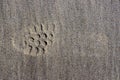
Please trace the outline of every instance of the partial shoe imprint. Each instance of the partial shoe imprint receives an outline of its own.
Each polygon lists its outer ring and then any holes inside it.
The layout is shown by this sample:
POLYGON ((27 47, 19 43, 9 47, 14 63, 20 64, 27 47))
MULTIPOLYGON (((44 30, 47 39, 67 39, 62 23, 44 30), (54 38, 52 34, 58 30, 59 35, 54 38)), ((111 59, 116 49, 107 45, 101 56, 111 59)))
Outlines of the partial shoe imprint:
POLYGON ((46 53, 46 49, 47 47, 52 45, 54 40, 53 41, 54 35, 55 26, 54 25, 47 27, 42 24, 40 26, 36 25, 32 26, 33 27, 28 27, 26 30, 26 34, 24 36, 24 53, 29 55, 36 56, 40 54, 42 54, 46 53))

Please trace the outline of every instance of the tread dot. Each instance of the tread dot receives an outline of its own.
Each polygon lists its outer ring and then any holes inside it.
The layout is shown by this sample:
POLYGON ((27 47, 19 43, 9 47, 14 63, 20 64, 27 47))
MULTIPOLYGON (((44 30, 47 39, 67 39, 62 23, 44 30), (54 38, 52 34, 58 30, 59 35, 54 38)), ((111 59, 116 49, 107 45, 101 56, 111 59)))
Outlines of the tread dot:
POLYGON ((42 47, 43 55, 45 53, 45 49, 43 48, 42 47))
POLYGON ((54 34, 50 33, 50 37, 53 37, 53 35, 54 34))
POLYGON ((32 37, 30 37, 29 40, 30 42, 34 42, 34 38, 32 37))
POLYGON ((47 41, 44 41, 45 47, 47 45, 47 41))
POLYGON ((41 45, 45 47, 46 45, 47 47, 47 41, 43 40, 41 41, 41 45))
POLYGON ((36 40, 34 44, 37 46, 38 46, 42 43, 38 40, 37 41, 36 40))
POLYGON ((24 41, 25 47, 27 45, 27 41, 24 41))
POLYGON ((39 34, 36 35, 40 38, 41 38, 41 35, 39 34))
POLYGON ((47 38, 47 34, 46 33, 42 33, 41 36, 41 38, 46 39, 47 38))
POLYGON ((36 53, 39 53, 39 48, 38 47, 34 47, 36 48, 36 53))

